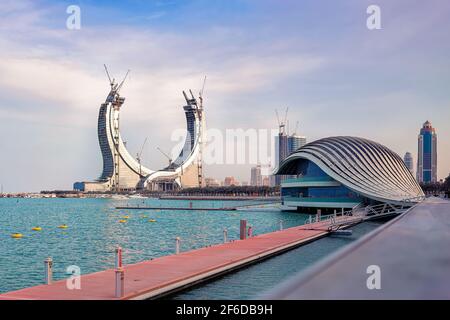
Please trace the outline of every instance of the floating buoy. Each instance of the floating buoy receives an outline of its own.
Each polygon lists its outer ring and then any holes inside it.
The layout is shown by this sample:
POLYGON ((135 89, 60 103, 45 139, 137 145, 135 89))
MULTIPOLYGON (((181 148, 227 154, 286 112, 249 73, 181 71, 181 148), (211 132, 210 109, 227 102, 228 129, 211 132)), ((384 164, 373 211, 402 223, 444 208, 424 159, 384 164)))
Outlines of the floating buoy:
POLYGON ((24 236, 20 233, 14 233, 10 235, 12 236, 10 237, 15 238, 21 238, 24 236))
POLYGON ((66 229, 69 227, 65 224, 58 226, 58 228, 62 229, 66 229))
POLYGON ((125 219, 121 220, 119 220, 119 223, 125 223, 128 221, 125 219))
POLYGON ((40 231, 43 229, 40 227, 33 227, 32 230, 35 231, 40 231))
POLYGON ((123 216, 122 219, 127 219, 131 218, 127 215, 125 216, 123 216))
POLYGON ((147 221, 151 222, 156 222, 156 220, 154 219, 151 219, 147 221))

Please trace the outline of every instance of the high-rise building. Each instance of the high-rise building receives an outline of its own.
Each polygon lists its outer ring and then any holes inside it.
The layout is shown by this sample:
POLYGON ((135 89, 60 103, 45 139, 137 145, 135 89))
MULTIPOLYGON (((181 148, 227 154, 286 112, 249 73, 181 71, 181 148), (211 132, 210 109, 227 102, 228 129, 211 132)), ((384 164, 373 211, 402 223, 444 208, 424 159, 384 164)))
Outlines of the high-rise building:
POLYGON ((235 186, 239 185, 239 182, 232 176, 228 177, 225 177, 224 182, 224 186, 235 186))
MULTIPOLYGON (((275 144, 276 160, 276 166, 279 167, 280 163, 289 155, 288 142, 288 135, 284 132, 280 132, 278 136, 276 136, 275 144)), ((280 185, 282 181, 287 177, 283 176, 277 176, 275 177, 276 183, 276 185, 280 185)))
POLYGON ((424 124, 420 131, 418 138, 418 149, 417 172, 417 178, 418 182, 428 183, 437 181, 437 136, 435 128, 433 128, 431 123, 427 120, 424 124))
POLYGON ((290 154, 294 152, 298 149, 306 144, 306 137, 304 136, 300 136, 296 134, 291 134, 293 135, 288 136, 288 154, 290 154))
POLYGON ((251 170, 251 176, 250 185, 253 186, 260 186, 262 185, 261 166, 259 165, 255 166, 257 167, 252 167, 251 170))
POLYGON ((406 152, 404 156, 404 162, 406 166, 413 176, 414 176, 414 171, 413 158, 411 153, 410 152, 406 152))

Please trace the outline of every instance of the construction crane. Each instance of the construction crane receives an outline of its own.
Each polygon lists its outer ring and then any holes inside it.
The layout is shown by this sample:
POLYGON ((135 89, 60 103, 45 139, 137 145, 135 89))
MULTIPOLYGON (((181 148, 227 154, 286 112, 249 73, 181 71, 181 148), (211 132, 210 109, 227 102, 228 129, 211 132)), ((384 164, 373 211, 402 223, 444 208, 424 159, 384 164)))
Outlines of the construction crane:
POLYGON ((169 161, 169 167, 172 163, 172 158, 165 153, 161 148, 157 147, 157 148, 169 161))
POLYGON ((107 77, 108 77, 111 88, 112 90, 115 84, 115 79, 113 78, 112 80, 111 78, 107 67, 105 63, 104 66, 106 73, 107 77))
POLYGON ((127 70, 127 72, 120 84, 117 84, 115 80, 115 78, 111 78, 110 74, 106 65, 104 64, 105 71, 107 75, 108 79, 110 83, 111 89, 115 91, 116 94, 118 94, 124 83, 130 72, 130 70, 127 70))
POLYGON ((205 87, 207 77, 205 75, 201 91, 199 92, 200 108, 201 110, 203 107, 203 95, 205 87))
POLYGON ((293 135, 296 135, 299 127, 299 121, 296 121, 296 124, 295 129, 293 133, 293 135))
POLYGON ((289 108, 286 108, 284 119, 280 120, 279 114, 277 109, 275 109, 276 114, 279 127, 279 132, 280 134, 285 133, 286 129, 287 116, 289 108))
POLYGON ((148 139, 147 137, 146 137, 143 143, 139 153, 138 152, 136 158, 139 164, 139 172, 140 176, 142 176, 142 172, 141 159, 144 147, 148 139))

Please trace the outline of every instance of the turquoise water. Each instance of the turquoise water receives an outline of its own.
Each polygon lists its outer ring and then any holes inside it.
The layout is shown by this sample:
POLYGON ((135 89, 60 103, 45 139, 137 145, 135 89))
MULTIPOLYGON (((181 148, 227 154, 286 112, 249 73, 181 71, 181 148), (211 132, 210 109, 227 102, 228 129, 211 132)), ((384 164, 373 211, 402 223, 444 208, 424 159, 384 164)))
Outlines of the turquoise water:
MULTIPOLYGON (((307 216, 302 214, 256 209, 260 211, 210 211, 200 210, 190 211, 158 210, 116 210, 114 206, 132 205, 189 207, 189 201, 181 200, 134 199, 130 200, 95 199, 0 199, 0 293, 44 283, 44 258, 52 257, 54 262, 54 279, 67 278, 66 268, 72 265, 80 266, 82 274, 108 269, 114 267, 114 249, 118 244, 124 248, 123 259, 125 264, 133 263, 173 253, 175 246, 175 237, 179 236, 182 240, 181 250, 189 250, 223 242, 223 228, 228 228, 228 239, 237 239, 239 235, 239 219, 246 219, 253 226, 254 234, 267 233, 279 229, 279 220, 283 220, 285 228, 303 224, 307 216), (123 215, 130 215, 128 223, 118 223, 123 215), (11 233, 21 233, 25 236, 20 239, 11 238, 11 233), (42 226, 42 231, 31 231, 34 226, 42 226), (68 229, 56 228, 62 224, 68 224, 68 229), (148 219, 157 219, 154 224, 148 219)), ((207 207, 227 207, 249 203, 240 201, 192 201, 194 208, 207 207)))
POLYGON ((233 273, 224 276, 216 280, 168 297, 166 298, 175 300, 182 299, 188 300, 215 299, 253 299, 258 298, 262 294, 273 288, 290 277, 305 269, 326 256, 345 246, 380 226, 380 222, 366 222, 352 227, 352 236, 329 236, 300 247, 233 273))

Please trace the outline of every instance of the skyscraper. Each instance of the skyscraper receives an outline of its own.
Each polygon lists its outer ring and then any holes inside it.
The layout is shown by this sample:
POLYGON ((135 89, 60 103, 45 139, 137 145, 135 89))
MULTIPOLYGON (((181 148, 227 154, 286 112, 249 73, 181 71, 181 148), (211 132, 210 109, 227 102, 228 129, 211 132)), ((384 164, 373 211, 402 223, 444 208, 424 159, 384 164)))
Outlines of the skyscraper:
POLYGON ((250 185, 253 186, 262 186, 261 165, 257 165, 256 167, 252 167, 251 170, 251 176, 250 185))
MULTIPOLYGON (((289 155, 288 142, 288 136, 284 131, 280 131, 279 135, 275 137, 276 166, 278 167, 283 160, 289 155)), ((275 181, 276 185, 280 185, 280 183, 287 177, 278 175, 275 177, 275 181)))
POLYGON ((418 150, 417 173, 417 178, 418 182, 428 183, 437 181, 437 136, 435 128, 433 128, 431 123, 427 120, 424 124, 420 131, 418 138, 418 150))
POLYGON ((304 136, 300 136, 296 134, 293 134, 288 137, 288 154, 290 154, 294 152, 299 148, 305 145, 306 143, 306 137, 304 136))
POLYGON ((406 166, 411 173, 413 175, 414 175, 414 171, 413 158, 411 153, 410 152, 406 152, 404 156, 404 162, 406 166))

